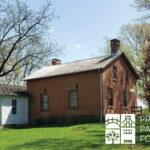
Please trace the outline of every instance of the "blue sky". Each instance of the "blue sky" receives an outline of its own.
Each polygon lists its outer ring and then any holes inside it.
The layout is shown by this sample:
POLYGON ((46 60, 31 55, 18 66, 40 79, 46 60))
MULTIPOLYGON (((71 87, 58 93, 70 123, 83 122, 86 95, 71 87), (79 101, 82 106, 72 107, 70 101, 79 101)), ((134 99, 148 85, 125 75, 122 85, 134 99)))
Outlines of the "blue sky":
MULTIPOLYGON (((132 23, 134 22, 138 15, 135 9, 131 5, 133 4, 133 0, 52 0, 53 6, 56 12, 60 17, 60 19, 56 19, 52 24, 52 28, 50 32, 50 36, 60 44, 64 46, 63 54, 58 57, 63 61, 61 62, 66 62, 97 56, 102 55, 102 52, 97 47, 104 47, 104 42, 106 37, 113 38, 117 38, 119 35, 120 27, 125 24, 132 23)), ((29 4, 31 8, 35 9, 39 7, 47 0, 25 0, 29 4)))

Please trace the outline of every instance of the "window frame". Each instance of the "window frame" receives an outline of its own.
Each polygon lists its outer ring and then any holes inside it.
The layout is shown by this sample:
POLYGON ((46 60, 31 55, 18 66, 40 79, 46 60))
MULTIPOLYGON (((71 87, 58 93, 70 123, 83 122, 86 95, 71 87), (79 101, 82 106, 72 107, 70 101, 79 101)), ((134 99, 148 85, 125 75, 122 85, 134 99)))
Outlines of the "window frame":
POLYGON ((40 108, 41 112, 47 112, 49 108, 49 102, 48 93, 41 93, 40 96, 40 108), (47 98, 47 109, 45 109, 43 108, 44 104, 44 99, 43 98, 46 94, 47 98))
POLYGON ((74 90, 69 90, 68 93, 68 99, 69 109, 78 109, 79 105, 78 104, 78 90, 76 89, 72 89, 74 90), (77 100, 76 98, 77 104, 77 106, 76 107, 72 107, 71 105, 70 94, 72 92, 76 92, 77 100))
POLYGON ((128 94, 127 90, 124 90, 122 93, 122 106, 124 107, 128 107, 128 94), (124 96, 126 96, 126 100, 124 102, 124 96), (126 105, 123 104, 127 103, 126 104, 126 105), (125 94, 127 95, 124 95, 125 94))
POLYGON ((128 70, 125 74, 125 83, 128 84, 129 82, 129 74, 128 70))
POLYGON ((13 115, 17 114, 17 100, 16 99, 12 99, 12 108, 11 112, 13 115), (14 104, 15 101, 15 106, 14 104))
POLYGON ((117 66, 113 65, 112 68, 112 76, 114 80, 117 80, 118 76, 118 73, 117 66))
POLYGON ((132 134, 132 129, 124 129, 123 133, 124 131, 124 134, 132 134))
POLYGON ((114 105, 114 92, 112 87, 108 87, 107 90, 107 105, 111 107, 115 106, 114 105), (111 93, 112 98, 111 99, 113 100, 110 101, 109 95, 109 90, 110 90, 112 94, 111 93), (111 102, 111 106, 110 103, 110 102, 111 102))

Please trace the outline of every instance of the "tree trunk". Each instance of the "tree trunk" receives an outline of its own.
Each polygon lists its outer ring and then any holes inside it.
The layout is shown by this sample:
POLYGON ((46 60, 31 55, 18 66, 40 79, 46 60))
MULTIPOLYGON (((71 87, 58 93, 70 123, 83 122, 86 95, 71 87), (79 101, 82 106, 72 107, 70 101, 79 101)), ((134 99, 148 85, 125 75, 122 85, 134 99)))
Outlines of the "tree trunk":
POLYGON ((148 109, 150 113, 150 101, 148 101, 148 109))

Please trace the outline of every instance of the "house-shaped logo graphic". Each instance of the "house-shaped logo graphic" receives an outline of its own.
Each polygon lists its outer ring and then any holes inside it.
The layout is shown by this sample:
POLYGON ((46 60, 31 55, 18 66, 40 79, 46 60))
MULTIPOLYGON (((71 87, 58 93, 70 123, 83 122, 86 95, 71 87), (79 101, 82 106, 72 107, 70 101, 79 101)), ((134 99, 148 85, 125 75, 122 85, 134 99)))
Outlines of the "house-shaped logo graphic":
POLYGON ((106 114, 105 123, 105 143, 108 144, 135 144, 135 114, 106 114))

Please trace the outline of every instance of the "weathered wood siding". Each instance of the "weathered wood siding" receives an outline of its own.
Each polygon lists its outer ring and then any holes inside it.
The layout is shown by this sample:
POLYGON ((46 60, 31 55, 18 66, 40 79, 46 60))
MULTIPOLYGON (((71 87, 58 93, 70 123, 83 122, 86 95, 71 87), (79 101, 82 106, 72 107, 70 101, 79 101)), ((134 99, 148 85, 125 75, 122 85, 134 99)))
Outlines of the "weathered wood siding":
POLYGON ((1 96, 1 125, 18 124, 24 124, 28 123, 28 101, 26 97, 16 96, 1 96), (12 114, 12 101, 13 99, 17 100, 17 112, 16 114, 12 114))

